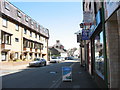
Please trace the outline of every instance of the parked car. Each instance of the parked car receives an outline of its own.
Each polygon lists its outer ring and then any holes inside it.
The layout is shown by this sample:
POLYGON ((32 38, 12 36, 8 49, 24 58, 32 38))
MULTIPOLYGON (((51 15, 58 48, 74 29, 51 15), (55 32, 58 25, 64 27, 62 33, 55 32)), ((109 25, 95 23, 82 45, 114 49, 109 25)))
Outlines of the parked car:
POLYGON ((65 57, 65 60, 74 60, 74 58, 72 57, 65 57))
POLYGON ((46 60, 45 59, 36 58, 28 64, 30 65, 28 66, 46 66, 46 60))
POLYGON ((57 63, 61 62, 61 58, 59 57, 51 57, 50 62, 51 63, 57 63))

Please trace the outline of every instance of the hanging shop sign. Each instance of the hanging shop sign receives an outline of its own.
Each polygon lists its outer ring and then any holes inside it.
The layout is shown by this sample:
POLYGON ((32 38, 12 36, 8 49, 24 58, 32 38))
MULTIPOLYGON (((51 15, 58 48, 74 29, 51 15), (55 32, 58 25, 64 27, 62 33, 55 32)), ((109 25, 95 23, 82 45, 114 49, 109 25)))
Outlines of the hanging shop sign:
POLYGON ((77 36, 77 43, 80 43, 81 38, 81 34, 80 32, 77 36))
POLYGON ((65 66, 67 67, 62 67, 62 81, 72 81, 72 67, 71 67, 65 66))
POLYGON ((93 23, 93 18, 92 13, 93 15, 92 11, 83 11, 83 19, 85 24, 93 23))
POLYGON ((87 30, 83 29, 82 32, 82 40, 89 40, 89 30, 87 30))
POLYGON ((106 15, 105 19, 107 20, 114 12, 120 5, 120 0, 105 0, 105 4, 106 8, 105 13, 106 14, 105 17, 106 15))

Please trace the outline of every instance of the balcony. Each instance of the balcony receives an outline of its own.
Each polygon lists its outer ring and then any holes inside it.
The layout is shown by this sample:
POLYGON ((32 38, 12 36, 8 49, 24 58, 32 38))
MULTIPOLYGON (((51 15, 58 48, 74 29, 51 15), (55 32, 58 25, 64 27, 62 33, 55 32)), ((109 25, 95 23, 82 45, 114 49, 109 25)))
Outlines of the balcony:
POLYGON ((1 44, 1 47, 2 51, 7 51, 11 50, 12 46, 7 44, 1 44))
POLYGON ((35 52, 35 49, 31 48, 30 49, 31 52, 35 52))
POLYGON ((29 52, 30 50, 30 48, 25 47, 24 46, 23 51, 25 51, 29 52))

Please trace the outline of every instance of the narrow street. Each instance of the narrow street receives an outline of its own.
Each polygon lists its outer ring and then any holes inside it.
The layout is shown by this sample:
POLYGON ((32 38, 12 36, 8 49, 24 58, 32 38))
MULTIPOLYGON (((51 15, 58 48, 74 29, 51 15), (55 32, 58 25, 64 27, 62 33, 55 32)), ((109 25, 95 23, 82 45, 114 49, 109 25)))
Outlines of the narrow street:
POLYGON ((84 69, 80 67, 80 62, 76 60, 72 60, 71 62, 70 60, 65 62, 59 63, 57 63, 45 66, 46 67, 28 67, 27 69, 23 69, 22 71, 11 74, 10 74, 3 76, 2 77, 2 88, 97 88, 97 86, 90 76, 85 70, 84 72, 84 69), (62 67, 64 67, 65 66, 71 66, 73 70, 72 71, 72 80, 73 78, 72 82, 63 82, 62 79, 62 67), (11 82, 12 80, 12 84, 11 82))

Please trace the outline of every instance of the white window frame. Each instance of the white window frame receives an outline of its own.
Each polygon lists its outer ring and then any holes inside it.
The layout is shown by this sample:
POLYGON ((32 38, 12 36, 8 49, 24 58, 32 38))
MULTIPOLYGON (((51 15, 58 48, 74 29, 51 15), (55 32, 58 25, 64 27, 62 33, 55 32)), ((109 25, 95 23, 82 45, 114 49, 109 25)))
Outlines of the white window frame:
POLYGON ((27 29, 24 28, 24 34, 27 34, 27 29))
POLYGON ((15 42, 20 42, 19 41, 19 38, 15 38, 15 42), (16 40, 17 40, 18 41, 16 41, 16 40))
POLYGON ((2 23, 3 26, 6 27, 7 27, 7 20, 3 18, 2 23))
POLYGON ((20 19, 22 16, 22 15, 20 11, 18 9, 17 11, 17 15, 20 19))
POLYGON ((7 9, 9 12, 10 10, 10 6, 8 2, 4 2, 4 6, 6 10, 7 9))
POLYGON ((19 25, 15 24, 15 30, 18 31, 19 31, 19 25))
POLYGON ((25 21, 28 22, 29 20, 28 16, 25 16, 25 21))

